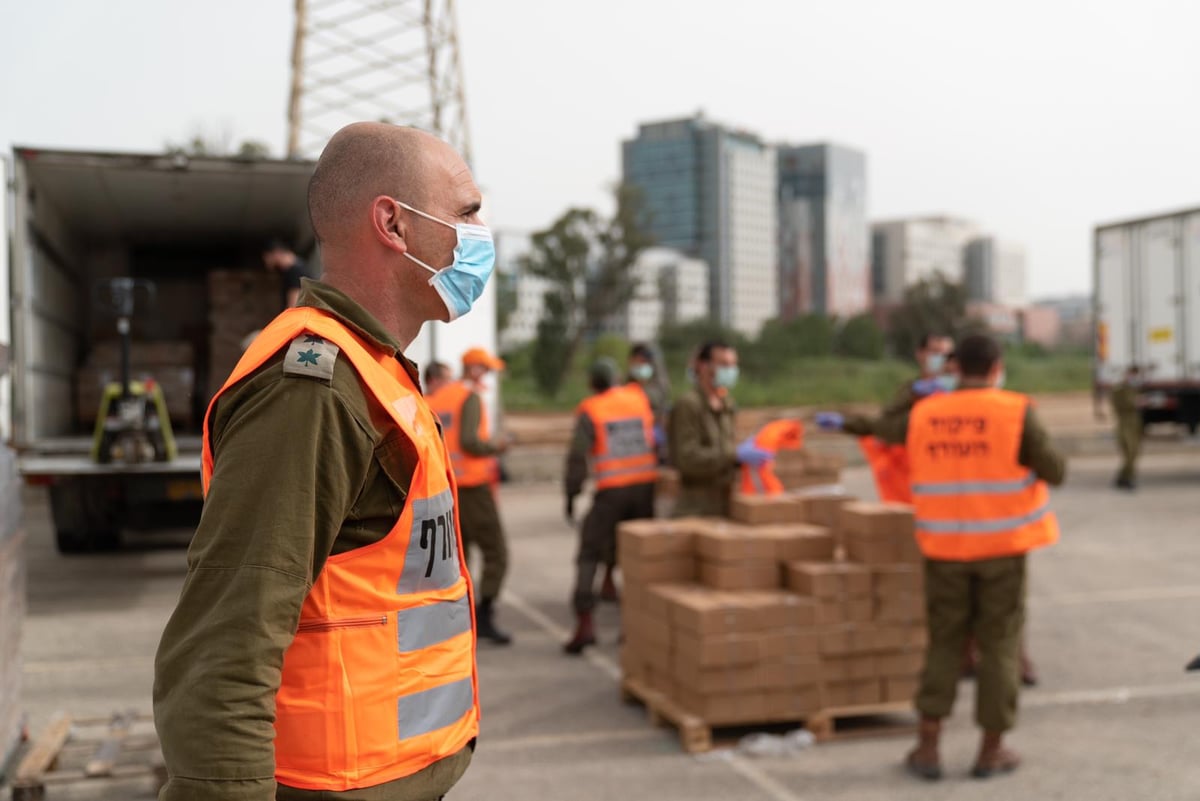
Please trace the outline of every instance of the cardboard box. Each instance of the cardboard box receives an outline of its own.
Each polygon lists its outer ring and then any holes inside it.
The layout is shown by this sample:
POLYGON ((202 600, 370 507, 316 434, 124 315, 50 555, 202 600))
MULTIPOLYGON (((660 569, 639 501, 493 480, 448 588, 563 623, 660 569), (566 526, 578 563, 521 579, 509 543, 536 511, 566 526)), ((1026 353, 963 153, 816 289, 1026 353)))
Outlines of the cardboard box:
POLYGON ((878 659, 875 655, 867 654, 860 654, 846 656, 822 658, 820 665, 820 678, 822 682, 839 682, 864 679, 878 679, 881 675, 878 659))
POLYGON ((876 599, 873 618, 877 621, 883 623, 917 623, 925 620, 926 614, 926 603, 924 594, 910 594, 903 595, 893 595, 876 599))
POLYGON ((836 536, 836 531, 839 525, 841 508, 848 503, 856 501, 856 497, 848 494, 840 489, 834 489, 808 490, 799 492, 796 496, 803 505, 803 521, 827 528, 836 536))
POLYGON ((883 698, 882 680, 876 678, 868 678, 831 682, 827 682, 822 685, 823 706, 827 708, 848 707, 880 703, 883 698))
POLYGON ((690 632, 677 631, 673 640, 674 662, 678 665, 693 665, 702 669, 707 669, 756 664, 766 661, 768 637, 764 635, 736 634, 702 637, 690 632))
POLYGON ((788 585, 792 591, 805 596, 820 598, 847 598, 871 596, 871 572, 864 566, 848 563, 793 562, 787 565, 788 585))
POLYGON ((760 640, 764 659, 782 661, 817 661, 820 647, 820 635, 818 631, 807 627, 795 629, 769 632, 760 640))
POLYGON ((780 590, 758 590, 738 593, 735 597, 738 604, 745 608, 755 621, 754 628, 749 630, 774 632, 802 627, 811 626, 814 619, 814 609, 810 599, 800 598, 788 592, 780 590))
POLYGON ((669 596, 669 619, 672 627, 704 636, 778 630, 791 627, 793 621, 803 616, 808 609, 795 596, 779 591, 726 592, 703 587, 685 588, 675 587, 669 596))
POLYGON ((773 537, 760 535, 756 529, 733 523, 709 523, 696 536, 696 550, 702 560, 718 562, 774 561, 776 546, 773 537))
POLYGON ((912 507, 906 504, 857 501, 843 506, 840 513, 839 525, 844 532, 880 538, 911 536, 914 531, 912 507))
POLYGON ((833 656, 846 656, 856 654, 875 652, 880 650, 874 627, 857 624, 847 624, 821 630, 819 646, 822 657, 833 656))
MULTIPOLYGON (((642 610, 648 616, 670 621, 670 604, 677 598, 682 598, 703 590, 698 584, 685 583, 677 584, 663 583, 649 586, 644 589, 645 597, 645 604, 642 610)), ((631 608, 628 603, 629 591, 627 582, 626 587, 623 591, 624 597, 622 604, 622 611, 625 615, 631 608)))
POLYGON ((771 691, 766 694, 767 716, 762 722, 783 722, 804 720, 810 717, 821 709, 821 692, 819 684, 809 684, 804 686, 795 687, 785 691, 771 691))
POLYGON ((768 694, 761 692, 750 692, 730 694, 703 694, 680 687, 675 695, 675 699, 683 709, 697 716, 710 726, 722 726, 762 722, 768 714, 768 694))
POLYGON ((659 619, 647 616, 626 616, 622 622, 622 631, 627 642, 637 650, 650 647, 670 648, 672 641, 672 631, 666 619, 659 619))
POLYGON ((890 565, 878 565, 871 568, 874 592, 877 597, 882 598, 899 595, 922 594, 924 587, 924 577, 923 570, 916 566, 908 564, 892 564, 890 565))
POLYGON ((765 561, 717 562, 703 561, 700 565, 701 582, 714 589, 732 591, 773 589, 781 586, 781 570, 779 564, 773 560, 765 561))
POLYGON ((657 559, 672 557, 691 557, 694 553, 694 537, 698 526, 702 524, 697 518, 683 518, 676 520, 636 520, 623 522, 617 527, 618 550, 621 557, 623 570, 626 561, 657 559))
POLYGON ((877 658, 879 675, 885 677, 917 677, 923 671, 925 656, 923 651, 909 651, 880 654, 877 658))
POLYGON ((695 558, 691 556, 675 556, 656 559, 641 559, 621 553, 620 562, 622 573, 627 583, 653 584, 666 583, 676 584, 695 581, 697 575, 697 567, 695 558))
POLYGON ((749 525, 760 525, 778 523, 792 523, 801 522, 803 507, 795 498, 789 495, 750 495, 735 492, 731 502, 730 515, 733 520, 749 525))
POLYGON ((845 530, 843 537, 847 558, 856 563, 872 566, 894 564, 901 560, 901 549, 899 541, 892 537, 879 538, 845 530))
POLYGON ((883 700, 887 702, 899 702, 912 701, 917 694, 920 684, 919 678, 911 677, 887 677, 882 680, 882 690, 883 700))
POLYGON ((785 563, 795 561, 813 562, 832 561, 834 553, 834 539, 832 533, 826 528, 809 524, 763 526, 757 530, 758 536, 769 539, 774 547, 774 558, 779 562, 785 563))
POLYGON ((648 668, 655 672, 660 672, 666 674, 671 674, 673 669, 671 648, 667 645, 650 643, 636 645, 631 643, 635 653, 648 668))
MULTIPOLYGON (((758 663, 717 668, 702 668, 691 663, 680 662, 677 658, 673 665, 673 676, 679 688, 707 695, 720 694, 736 694, 788 688, 797 683, 796 671, 790 666, 783 663, 758 663)), ((814 680, 811 674, 802 678, 809 681, 814 680)))
POLYGON ((872 598, 817 598, 815 605, 815 624, 820 627, 824 627, 855 623, 860 624, 870 623, 875 615, 875 604, 872 598))

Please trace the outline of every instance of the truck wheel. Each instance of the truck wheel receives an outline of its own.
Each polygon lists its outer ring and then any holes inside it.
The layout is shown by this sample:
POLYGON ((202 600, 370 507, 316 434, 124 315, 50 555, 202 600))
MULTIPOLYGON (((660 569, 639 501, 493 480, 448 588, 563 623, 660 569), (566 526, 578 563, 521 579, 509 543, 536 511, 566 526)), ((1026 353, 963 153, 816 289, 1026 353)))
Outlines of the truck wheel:
POLYGON ((61 554, 72 554, 112 550, 119 546, 119 521, 117 511, 117 500, 110 491, 111 483, 101 479, 83 478, 67 479, 54 484, 50 488, 51 509, 56 533, 56 544, 61 554))

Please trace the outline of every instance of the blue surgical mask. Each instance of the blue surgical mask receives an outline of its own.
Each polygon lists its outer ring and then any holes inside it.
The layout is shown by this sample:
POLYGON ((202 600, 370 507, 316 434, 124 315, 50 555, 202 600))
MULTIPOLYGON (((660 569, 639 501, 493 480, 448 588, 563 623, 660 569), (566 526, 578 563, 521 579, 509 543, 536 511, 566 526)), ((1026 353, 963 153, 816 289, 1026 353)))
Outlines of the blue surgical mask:
POLYGON ((433 274, 429 282, 436 290, 449 312, 449 320, 452 321, 467 314, 481 295, 493 271, 495 263, 495 248, 491 232, 486 226, 462 223, 451 224, 397 200, 398 205, 422 217, 454 229, 458 240, 451 265, 439 270, 418 259, 408 252, 404 254, 412 261, 433 274))
POLYGON ((959 377, 954 374, 942 374, 936 377, 936 381, 939 387, 944 391, 951 392, 957 389, 959 382, 959 377))
POLYGON ((639 363, 631 366, 629 370, 631 377, 640 382, 644 382, 649 380, 653 377, 654 369, 652 365, 645 363, 639 363))
POLYGON ((935 353, 927 356, 925 365, 927 372, 931 375, 938 375, 943 371, 946 360, 945 354, 935 353))
POLYGON ((732 389, 737 383, 739 376, 739 368, 736 366, 720 366, 715 369, 714 382, 716 387, 727 389, 732 389))

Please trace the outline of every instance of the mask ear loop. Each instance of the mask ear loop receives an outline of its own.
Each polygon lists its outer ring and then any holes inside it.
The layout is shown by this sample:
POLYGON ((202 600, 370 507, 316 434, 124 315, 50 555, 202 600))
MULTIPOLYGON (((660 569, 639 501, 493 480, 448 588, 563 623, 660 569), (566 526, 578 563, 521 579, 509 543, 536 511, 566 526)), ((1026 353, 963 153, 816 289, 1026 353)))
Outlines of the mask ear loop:
MULTIPOLYGON (((393 198, 393 201, 400 207, 420 216, 451 228, 457 231, 457 226, 445 222, 433 216, 414 208, 403 202, 393 198)), ((407 251, 403 254, 409 259, 432 274, 428 284, 433 285, 437 276, 441 271, 432 267, 423 261, 414 256, 407 251)))

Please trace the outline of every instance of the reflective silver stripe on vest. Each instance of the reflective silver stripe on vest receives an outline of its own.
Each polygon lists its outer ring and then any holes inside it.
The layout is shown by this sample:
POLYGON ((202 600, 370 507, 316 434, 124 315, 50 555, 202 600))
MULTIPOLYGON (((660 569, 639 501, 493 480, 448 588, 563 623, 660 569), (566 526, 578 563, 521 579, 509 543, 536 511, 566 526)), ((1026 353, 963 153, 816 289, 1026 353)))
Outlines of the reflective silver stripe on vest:
POLYGON ((1038 479, 1031 469, 1022 478, 1011 481, 979 481, 922 483, 912 485, 913 496, 945 496, 967 494, 998 495, 1015 493, 1034 485, 1038 479))
POLYGON ((747 467, 746 469, 748 472, 756 494, 766 494, 766 488, 761 476, 755 468, 747 467))
POLYGON ((438 602, 429 605, 402 610, 398 614, 398 647, 400 652, 412 652, 439 644, 471 630, 471 612, 468 597, 465 595, 458 600, 438 602))
POLYGON ((400 697, 398 701, 398 732, 401 740, 417 737, 455 724, 473 708, 474 692, 472 678, 467 678, 419 692, 400 697))
POLYGON ((409 500, 413 513, 412 525, 402 573, 397 585, 397 594, 409 594, 446 589, 455 584, 460 578, 459 560, 454 520, 455 514, 452 491, 448 489, 432 498, 409 500))
POLYGON ((1040 520, 1049 513, 1049 503, 1030 513, 1017 517, 986 520, 962 521, 917 519, 916 527, 919 532, 934 534, 991 534, 1012 531, 1040 520))
POLYGON ((594 477, 596 481, 617 477, 634 474, 644 473, 649 474, 653 472, 657 481, 657 465, 653 463, 649 462, 644 466, 637 466, 608 470, 596 470, 594 477))

